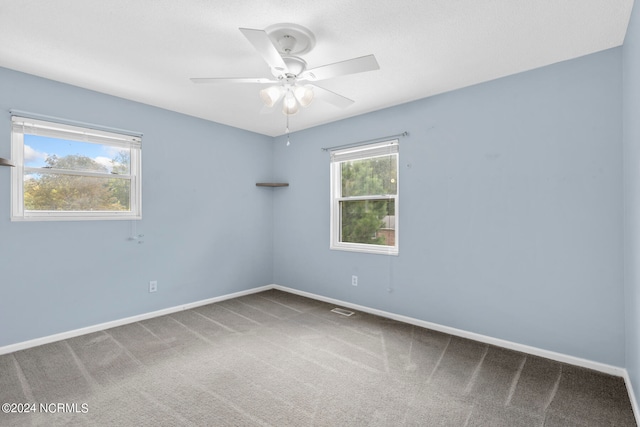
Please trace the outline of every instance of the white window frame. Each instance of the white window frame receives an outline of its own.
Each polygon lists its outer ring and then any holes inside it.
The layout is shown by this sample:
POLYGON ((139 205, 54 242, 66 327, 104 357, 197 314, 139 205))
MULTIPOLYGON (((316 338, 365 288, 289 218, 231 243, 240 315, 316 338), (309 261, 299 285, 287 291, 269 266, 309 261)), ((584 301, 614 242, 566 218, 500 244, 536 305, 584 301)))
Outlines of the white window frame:
POLYGON ((11 221, 69 221, 92 220, 138 220, 142 218, 141 199, 141 137, 112 131, 107 131, 49 121, 18 116, 12 116, 12 160, 16 166, 12 168, 11 181, 12 196, 11 201, 11 221), (104 177, 105 174, 85 171, 24 167, 24 134, 31 134, 125 148, 130 149, 130 175, 118 175, 118 178, 127 179, 131 181, 130 198, 130 211, 37 211, 24 209, 24 171, 83 176, 93 176, 104 177))
POLYGON ((330 169, 331 183, 331 204, 330 227, 331 232, 330 243, 330 249, 347 251, 389 255, 399 255, 399 177, 396 176, 397 190, 395 195, 372 195, 352 197, 342 197, 341 164, 346 161, 357 160, 391 155, 395 155, 397 175, 399 175, 399 143, 397 139, 388 141, 334 150, 330 151, 331 161, 330 169), (394 200, 395 212, 395 242, 394 246, 346 242, 341 242, 341 223, 340 202, 345 201, 368 200, 394 200))

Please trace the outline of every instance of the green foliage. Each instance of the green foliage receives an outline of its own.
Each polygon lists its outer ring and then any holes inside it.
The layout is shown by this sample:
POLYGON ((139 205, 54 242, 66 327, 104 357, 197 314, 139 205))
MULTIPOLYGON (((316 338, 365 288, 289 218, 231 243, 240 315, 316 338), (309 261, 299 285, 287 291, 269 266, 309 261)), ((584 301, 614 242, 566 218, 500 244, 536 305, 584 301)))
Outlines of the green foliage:
MULTIPOLYGON (((116 178, 110 180, 109 186, 113 195, 117 200, 120 206, 124 206, 128 211, 130 203, 130 181, 123 179, 114 179, 116 178)), ((119 175, 128 175, 130 172, 130 151, 122 151, 117 154, 115 158, 111 160, 112 166, 112 174, 119 175)))
POLYGON ((107 172, 106 167, 96 162, 92 159, 88 157, 79 155, 69 155, 62 157, 60 157, 53 155, 46 158, 45 162, 48 168, 66 169, 73 170, 81 170, 107 172))
MULTIPOLYGON (((60 158, 54 155, 47 158, 45 168, 81 171, 99 172, 104 173, 104 177, 91 177, 58 173, 41 173, 32 175, 24 181, 24 202, 26 210, 86 211, 99 210, 114 211, 124 211, 129 210, 129 179, 117 178, 109 173, 107 168, 88 157, 79 155, 68 155, 60 158)), ((117 173, 115 169, 126 166, 119 166, 118 156, 115 157, 113 173, 117 173)), ((123 152, 119 156, 129 155, 123 152)))
MULTIPOLYGON (((342 197, 352 197, 378 195, 382 196, 397 194, 397 164, 395 155, 359 160, 341 163, 341 179, 342 197)), ((384 236, 377 233, 384 225, 383 219, 387 216, 395 216, 395 206, 393 201, 385 198, 374 200, 353 200, 341 202, 341 211, 342 241, 346 242, 382 245, 388 244, 384 236)))
POLYGON ((383 218, 389 213, 389 205, 394 204, 386 200, 369 200, 365 201, 345 201, 341 202, 342 226, 342 242, 362 243, 382 245, 386 244, 384 236, 380 236, 376 233, 384 226, 383 218))
POLYGON ((397 192, 397 164, 395 155, 384 156, 347 162, 343 162, 341 171, 342 175, 342 197, 350 197, 372 195, 395 195, 397 192))

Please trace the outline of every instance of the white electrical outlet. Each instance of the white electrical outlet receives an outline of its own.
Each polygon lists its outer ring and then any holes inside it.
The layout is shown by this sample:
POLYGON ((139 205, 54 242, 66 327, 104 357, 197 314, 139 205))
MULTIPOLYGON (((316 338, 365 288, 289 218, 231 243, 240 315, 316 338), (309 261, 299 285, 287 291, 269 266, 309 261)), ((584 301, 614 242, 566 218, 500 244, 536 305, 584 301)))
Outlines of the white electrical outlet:
POLYGON ((150 281, 149 284, 149 292, 156 292, 157 290, 157 281, 150 281))
POLYGON ((358 276, 354 275, 352 275, 352 286, 358 286, 358 276))

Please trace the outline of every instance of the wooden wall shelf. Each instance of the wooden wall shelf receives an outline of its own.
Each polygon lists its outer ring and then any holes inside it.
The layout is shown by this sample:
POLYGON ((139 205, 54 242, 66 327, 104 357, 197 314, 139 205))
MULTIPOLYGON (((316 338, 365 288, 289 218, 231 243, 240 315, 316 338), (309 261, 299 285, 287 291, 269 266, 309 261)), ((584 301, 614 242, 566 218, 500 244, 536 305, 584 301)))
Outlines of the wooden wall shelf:
POLYGON ((289 183, 269 183, 264 182, 260 183, 256 183, 256 186, 263 187, 288 187, 289 185, 289 183))

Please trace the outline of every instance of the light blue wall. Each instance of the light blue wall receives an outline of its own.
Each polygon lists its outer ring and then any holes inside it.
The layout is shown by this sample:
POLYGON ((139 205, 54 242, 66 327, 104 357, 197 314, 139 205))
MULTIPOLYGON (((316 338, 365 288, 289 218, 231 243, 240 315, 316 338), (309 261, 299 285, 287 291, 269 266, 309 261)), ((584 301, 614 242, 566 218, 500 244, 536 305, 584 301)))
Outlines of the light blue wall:
POLYGON ((271 251, 272 197, 268 190, 255 187, 255 182, 270 179, 271 170, 272 138, 244 131, 5 69, 0 69, 0 157, 10 157, 9 108, 143 132, 143 220, 137 223, 137 231, 144 234, 144 244, 128 241, 133 224, 129 221, 45 222, 13 223, 9 220, 10 168, 0 168, 0 346, 226 294, 271 283, 272 273, 271 251), (148 294, 148 280, 158 280, 159 291, 154 294, 148 294))
MULTIPOLYGON (((130 243, 131 222, 97 222, 13 223, 9 221, 9 168, 0 168, 0 284, 0 346, 267 284, 278 284, 482 334, 618 366, 625 366, 623 270, 622 109, 622 48, 604 52, 293 134, 288 148, 283 139, 267 137, 0 68, 0 144, 0 157, 10 157, 8 108, 18 109, 143 132, 143 218, 137 230, 145 235, 143 244, 130 243), (411 135, 401 140, 400 256, 390 257, 329 250, 329 157, 320 148, 406 131, 411 135), (255 182, 273 179, 291 182, 289 188, 255 188, 255 182), (151 296, 147 291, 148 280, 159 280, 159 291, 151 296), (350 286, 353 273, 359 276, 359 287, 350 286)), ((628 303, 627 319, 638 314, 628 303)), ((638 342, 627 335, 626 344, 638 342)))
POLYGON ((274 142, 275 177, 290 182, 290 187, 274 192, 274 279, 277 284, 494 337, 617 366, 625 366, 622 249, 622 161, 621 82, 622 52, 619 48, 293 134, 288 148, 281 137, 274 142), (400 141, 400 256, 392 257, 329 250, 329 158, 321 148, 403 132, 411 133, 400 141), (360 276, 358 288, 350 285, 353 274, 360 276))
POLYGON ((624 166, 625 224, 625 281, 626 323, 626 364, 637 398, 640 392, 640 6, 636 3, 633 9, 631 18, 623 49, 623 72, 624 166))

